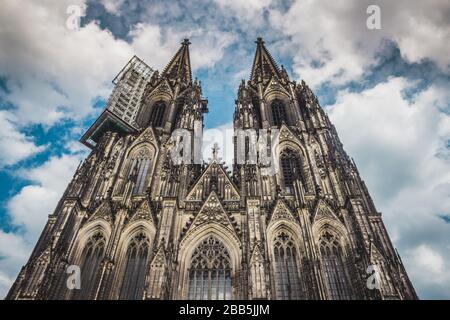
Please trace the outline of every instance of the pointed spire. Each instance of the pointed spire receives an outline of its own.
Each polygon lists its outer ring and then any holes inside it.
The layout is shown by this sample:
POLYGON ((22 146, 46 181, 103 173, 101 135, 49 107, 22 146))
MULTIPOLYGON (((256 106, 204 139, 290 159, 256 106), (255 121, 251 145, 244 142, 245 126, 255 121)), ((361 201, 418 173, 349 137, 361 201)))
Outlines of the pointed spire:
POLYGON ((274 75, 279 78, 281 78, 281 74, 279 69, 276 63, 269 52, 266 48, 262 39, 258 37, 256 42, 257 46, 254 59, 251 73, 250 78, 250 83, 255 84, 262 80, 268 80, 274 75))
POLYGON ((165 76, 170 80, 175 81, 179 81, 185 84, 190 84, 192 81, 192 77, 190 60, 189 51, 189 45, 191 44, 188 39, 184 39, 182 43, 180 48, 171 60, 162 73, 163 78, 165 76))

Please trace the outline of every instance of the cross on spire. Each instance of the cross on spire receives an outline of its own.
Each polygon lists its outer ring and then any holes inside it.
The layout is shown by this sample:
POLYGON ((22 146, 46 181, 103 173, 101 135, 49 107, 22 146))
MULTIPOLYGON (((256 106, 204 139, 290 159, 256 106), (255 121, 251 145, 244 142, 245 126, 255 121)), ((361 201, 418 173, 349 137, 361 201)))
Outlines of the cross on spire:
POLYGON ((217 142, 215 143, 214 144, 212 148, 212 153, 213 159, 218 159, 218 150, 220 149, 217 142))

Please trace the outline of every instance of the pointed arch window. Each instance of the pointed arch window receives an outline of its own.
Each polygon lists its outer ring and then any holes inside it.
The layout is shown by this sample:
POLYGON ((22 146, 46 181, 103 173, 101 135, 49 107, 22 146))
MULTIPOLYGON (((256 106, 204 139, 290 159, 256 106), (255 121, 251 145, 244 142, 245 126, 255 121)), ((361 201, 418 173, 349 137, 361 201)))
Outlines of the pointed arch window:
POLYGON ((90 237, 85 246, 83 250, 82 256, 81 271, 81 287, 76 297, 80 299, 89 299, 94 298, 94 293, 96 282, 96 278, 99 268, 104 256, 106 241, 106 239, 102 232, 97 232, 90 237))
POLYGON ((192 256, 190 266, 188 272, 189 276, 188 291, 188 299, 193 300, 224 300, 232 298, 231 261, 229 253, 223 244, 213 236, 208 236, 195 250, 192 256))
POLYGON ((142 299, 149 255, 149 241, 146 235, 141 232, 133 238, 128 246, 126 257, 126 264, 120 294, 120 299, 129 300, 133 300, 142 299))
POLYGON ((288 124, 286 110, 284 102, 279 99, 275 99, 271 104, 271 108, 273 121, 274 125, 279 126, 284 122, 288 124))
POLYGON ((150 119, 150 124, 154 126, 155 127, 161 127, 163 123, 163 119, 166 107, 166 105, 164 102, 160 101, 153 105, 152 111, 150 119))
POLYGON ((150 167, 151 160, 151 156, 150 152, 147 147, 142 147, 132 154, 131 161, 131 165, 129 169, 128 176, 129 180, 131 178, 135 179, 135 184, 133 190, 133 195, 141 195, 145 193, 148 172, 150 167))
POLYGON ((335 300, 347 300, 351 299, 351 292, 345 266, 341 247, 336 237, 327 231, 320 237, 320 250, 322 267, 330 299, 335 300))
POLYGON ((275 264, 274 266, 275 276, 276 298, 280 300, 297 300, 301 299, 301 290, 299 272, 297 262, 298 254, 291 236, 284 232, 282 232, 275 238, 274 245, 274 260, 275 264))
POLYGON ((294 193, 294 183, 296 179, 302 177, 301 172, 301 167, 299 162, 298 157, 292 150, 286 150, 281 153, 280 159, 284 189, 286 193, 294 193))

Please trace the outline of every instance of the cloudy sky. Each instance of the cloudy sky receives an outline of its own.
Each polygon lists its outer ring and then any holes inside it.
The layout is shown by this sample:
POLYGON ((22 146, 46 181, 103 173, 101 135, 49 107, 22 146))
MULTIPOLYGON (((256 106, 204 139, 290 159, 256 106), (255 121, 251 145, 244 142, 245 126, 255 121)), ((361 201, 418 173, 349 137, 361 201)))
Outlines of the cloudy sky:
MULTIPOLYGON (((4 296, 30 253, 48 216, 53 210, 79 162, 88 152, 77 140, 100 113, 112 88, 111 80, 132 55, 136 54, 153 67, 161 70, 186 36, 191 40, 191 58, 195 76, 202 81, 204 95, 208 98, 210 112, 206 118, 207 137, 214 136, 214 128, 230 128, 235 96, 240 80, 249 76, 257 36, 262 36, 275 59, 287 69, 292 79, 305 81, 314 89, 322 105, 336 126, 346 150, 355 160, 406 266, 420 298, 450 299, 450 2, 446 0, 416 1, 372 1, 350 0, 343 1, 279 0, 140 1, 114 0, 89 1, 77 0, 51 0, 29 1, 2 0, 0 16, 0 297, 4 296), (366 8, 373 3, 381 8, 381 29, 368 30, 366 8), (79 13, 83 14, 79 28, 74 28, 74 18, 79 13)), ((223 157, 229 160, 230 152, 223 157)))

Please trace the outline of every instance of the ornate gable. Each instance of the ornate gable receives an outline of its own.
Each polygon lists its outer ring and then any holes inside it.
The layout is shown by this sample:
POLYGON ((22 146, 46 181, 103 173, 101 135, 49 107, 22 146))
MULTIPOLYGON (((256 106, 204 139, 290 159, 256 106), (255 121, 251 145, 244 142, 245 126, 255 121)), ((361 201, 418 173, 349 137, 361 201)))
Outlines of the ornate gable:
POLYGON ((237 188, 231 180, 221 164, 219 163, 217 159, 213 159, 203 173, 195 183, 191 189, 188 193, 186 197, 187 200, 202 200, 196 196, 199 194, 203 194, 203 186, 205 182, 206 177, 212 174, 213 170, 217 170, 217 178, 222 177, 225 181, 225 188, 229 188, 230 194, 229 198, 225 198, 224 200, 240 200, 240 195, 237 188))
POLYGON ((217 195, 214 191, 212 191, 199 212, 195 218, 192 224, 194 226, 199 226, 206 223, 217 223, 226 227, 233 229, 232 224, 224 209, 221 204, 217 195))
POLYGON ((184 228, 182 232, 181 237, 182 238, 191 230, 204 225, 213 223, 224 227, 229 230, 235 234, 237 234, 240 232, 236 222, 233 217, 226 212, 221 203, 215 191, 212 191, 205 202, 200 210, 193 220, 189 221, 184 228))
POLYGON ((261 249, 259 243, 255 243, 250 258, 250 263, 264 263, 264 257, 261 251, 261 249))
POLYGON ((113 220, 113 216, 112 214, 113 210, 108 200, 104 200, 94 211, 92 215, 88 218, 88 222, 93 221, 97 219, 103 219, 109 222, 113 220))
POLYGON ((383 256, 377 247, 373 242, 371 242, 370 247, 370 259, 373 263, 378 262, 384 262, 385 260, 383 256))
POLYGON ((140 134, 132 144, 130 147, 131 150, 134 146, 135 146, 141 143, 145 143, 146 142, 151 144, 155 146, 157 146, 157 140, 155 137, 155 135, 151 126, 147 128, 141 133, 140 134))
POLYGON ((284 124, 280 127, 279 136, 279 143, 281 143, 283 141, 295 142, 295 143, 299 144, 301 143, 297 136, 284 124))
POLYGON ((340 219, 335 215, 333 211, 323 200, 319 200, 317 204, 316 208, 314 212, 313 221, 317 221, 321 219, 328 218, 334 220, 336 220, 340 222, 340 219))
POLYGON ((295 222, 297 221, 291 211, 282 199, 278 199, 276 204, 271 214, 269 224, 278 220, 286 220, 290 221, 295 222))
POLYGON ((159 82, 155 88, 150 92, 149 97, 156 97, 153 99, 157 99, 158 96, 162 96, 168 98, 169 100, 174 97, 174 92, 171 85, 170 84, 167 79, 163 79, 163 80, 159 82))
POLYGON ((160 268, 165 266, 166 264, 166 258, 164 249, 163 245, 160 245, 151 263, 151 266, 154 268, 160 268))
POLYGON ((137 208, 135 212, 132 216, 130 220, 130 222, 136 221, 139 220, 143 220, 150 221, 154 225, 154 221, 151 209, 146 199, 145 198, 137 208))
POLYGON ((264 91, 264 96, 267 96, 269 93, 274 91, 280 93, 280 92, 285 94, 288 98, 290 96, 289 92, 286 89, 275 75, 272 75, 269 82, 268 82, 264 91))

